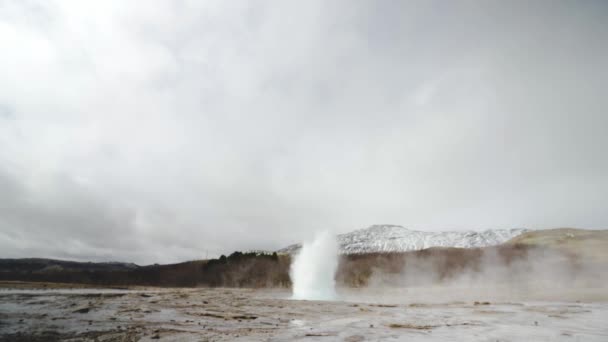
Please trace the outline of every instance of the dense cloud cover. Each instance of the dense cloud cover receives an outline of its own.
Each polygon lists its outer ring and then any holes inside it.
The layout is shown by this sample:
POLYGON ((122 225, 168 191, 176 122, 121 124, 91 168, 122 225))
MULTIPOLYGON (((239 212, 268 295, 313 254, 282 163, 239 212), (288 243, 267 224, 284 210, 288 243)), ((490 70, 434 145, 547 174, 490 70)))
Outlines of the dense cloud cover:
POLYGON ((424 230, 570 226, 600 228, 608 226, 608 95, 608 4, 604 1, 495 2, 491 1, 270 1, 4 1, 0 1, 0 257, 37 256, 76 259, 135 261, 139 263, 170 262, 247 249, 275 249, 306 238, 315 230, 328 229, 343 232, 377 223, 393 223, 424 230))

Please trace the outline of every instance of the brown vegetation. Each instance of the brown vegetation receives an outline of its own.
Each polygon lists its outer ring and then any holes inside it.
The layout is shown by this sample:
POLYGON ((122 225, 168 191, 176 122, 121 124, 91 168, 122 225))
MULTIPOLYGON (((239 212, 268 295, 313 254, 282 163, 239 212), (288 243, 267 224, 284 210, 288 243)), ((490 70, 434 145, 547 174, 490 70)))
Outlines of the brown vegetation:
POLYGON ((517 260, 522 260, 526 258, 529 250, 534 247, 520 245, 505 245, 496 247, 467 249, 459 248, 431 248, 423 250, 400 253, 376 253, 345 255, 341 257, 337 278, 339 284, 356 287, 370 286, 370 281, 374 279, 373 275, 382 275, 384 281, 391 283, 393 276, 401 281, 406 280, 409 284, 431 282, 439 282, 450 279, 464 272, 479 272, 487 255, 494 255, 498 264, 508 265, 517 260))
POLYGON ((227 257, 223 256, 218 259, 192 261, 176 264, 133 267, 120 269, 116 267, 109 269, 96 267, 94 263, 79 263, 33 259, 23 262, 18 259, 13 260, 7 259, 0 261, 0 280, 10 280, 44 282, 93 284, 104 286, 127 286, 132 285, 178 287, 206 286, 213 287, 281 287, 290 286, 288 271, 290 262, 290 257, 273 254, 245 253, 236 252, 227 257), (49 262, 55 262, 52 266, 48 267, 49 262))
MULTIPOLYGON (((572 238, 572 232, 568 231, 567 240, 576 242, 577 248, 565 248, 561 237, 558 245, 534 242, 545 235, 537 233, 524 236, 509 243, 493 247, 468 249, 456 248, 433 248, 402 253, 376 253, 341 255, 335 282, 340 286, 357 287, 380 285, 416 286, 446 282, 463 275, 474 276, 500 269, 501 276, 517 281, 517 277, 531 273, 539 269, 538 262, 542 261, 541 269, 567 269, 574 277, 584 261, 589 266, 589 258, 597 265, 604 265, 606 258, 597 256, 601 253, 593 253, 594 258, 590 258, 580 246, 585 242, 578 238, 572 238)), ((102 264, 55 261, 40 259, 0 259, 0 281, 5 280, 91 284, 105 286, 165 286, 192 287, 196 286, 219 287, 291 287, 289 273, 291 255, 286 255, 235 252, 217 259, 195 261, 166 265, 139 266, 130 264, 102 264)), ((599 243, 596 238, 593 243, 597 251, 599 243)), ((548 230, 548 235, 552 238, 557 234, 548 230)), ((607 246, 605 240, 600 240, 603 247, 607 246)), ((604 279, 599 275, 594 282, 604 279)))

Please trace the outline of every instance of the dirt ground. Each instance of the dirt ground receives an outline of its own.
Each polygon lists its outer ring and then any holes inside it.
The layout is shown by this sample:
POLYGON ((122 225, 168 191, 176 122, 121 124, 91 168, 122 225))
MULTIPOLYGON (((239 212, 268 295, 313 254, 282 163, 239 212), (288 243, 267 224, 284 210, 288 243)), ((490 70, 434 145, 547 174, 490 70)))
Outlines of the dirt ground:
POLYGON ((493 298, 486 293, 479 292, 477 299, 449 296, 465 301, 450 301, 432 293, 446 292, 440 289, 429 289, 367 292, 359 290, 345 290, 339 301, 293 301, 288 290, 267 290, 207 288, 175 289, 141 288, 117 289, 98 289, 81 286, 48 284, 2 283, 0 287, 0 341, 299 341, 451 341, 455 340, 482 341, 560 340, 569 341, 608 341, 608 304, 603 297, 592 300, 571 294, 562 301, 509 300, 493 298))

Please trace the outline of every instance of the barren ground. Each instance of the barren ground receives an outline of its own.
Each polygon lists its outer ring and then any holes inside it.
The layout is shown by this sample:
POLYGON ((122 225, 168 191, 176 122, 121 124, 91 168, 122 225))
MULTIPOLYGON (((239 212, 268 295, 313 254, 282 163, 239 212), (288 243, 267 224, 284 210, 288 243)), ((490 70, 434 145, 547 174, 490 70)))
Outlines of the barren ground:
POLYGON ((0 283, 0 341, 291 341, 295 340, 310 341, 451 341, 456 340, 479 341, 556 341, 608 341, 608 297, 603 289, 591 289, 553 294, 540 291, 535 295, 520 296, 512 293, 498 296, 492 290, 478 291, 431 288, 420 289, 346 290, 339 292, 342 300, 333 302, 295 301, 288 299, 290 293, 286 290, 214 289, 205 288, 175 289, 140 288, 122 289, 100 289, 46 284, 0 283))

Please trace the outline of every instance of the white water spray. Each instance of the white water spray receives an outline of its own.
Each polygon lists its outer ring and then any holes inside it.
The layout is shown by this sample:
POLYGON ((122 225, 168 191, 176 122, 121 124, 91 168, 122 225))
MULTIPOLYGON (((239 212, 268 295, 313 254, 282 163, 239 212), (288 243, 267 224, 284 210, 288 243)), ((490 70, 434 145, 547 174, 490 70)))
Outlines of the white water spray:
POLYGON ((335 298, 335 279, 334 279, 338 264, 338 253, 337 242, 334 236, 328 232, 322 232, 317 234, 312 242, 305 242, 292 263, 290 273, 293 285, 293 299, 318 300, 331 300, 335 298))

